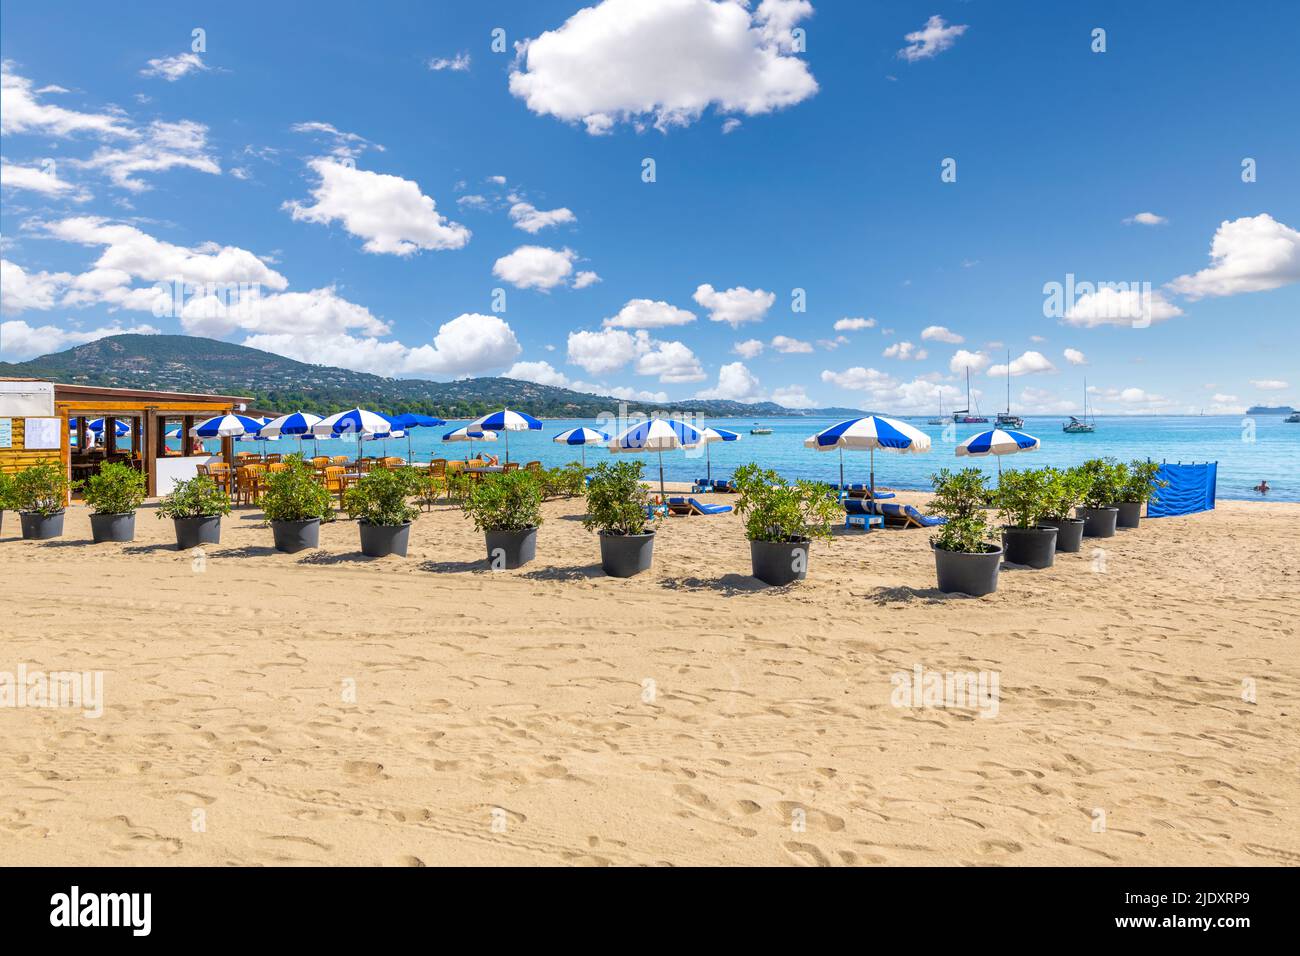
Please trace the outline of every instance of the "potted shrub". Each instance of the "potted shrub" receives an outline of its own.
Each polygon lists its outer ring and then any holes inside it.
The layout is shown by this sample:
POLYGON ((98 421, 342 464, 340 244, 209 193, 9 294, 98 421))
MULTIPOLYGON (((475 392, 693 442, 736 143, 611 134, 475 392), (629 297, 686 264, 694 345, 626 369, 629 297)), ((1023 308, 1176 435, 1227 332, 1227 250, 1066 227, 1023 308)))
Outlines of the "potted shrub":
POLYGON ((420 512, 408 504, 407 497, 417 492, 413 485, 411 475, 404 469, 381 469, 366 472, 344 495, 344 509, 349 516, 358 521, 362 554, 372 557, 382 557, 394 554, 405 557, 408 549, 411 524, 420 512))
POLYGON ((843 515, 837 493, 824 484, 802 480, 790 485, 776 472, 751 463, 735 470, 732 483, 740 494, 735 503, 736 513, 744 519, 751 552, 752 575, 771 586, 782 586, 806 578, 809 559, 809 546, 813 538, 831 539, 831 523, 843 515))
POLYGON ((13 481, 12 495, 14 507, 19 511, 23 538, 31 540, 44 540, 62 536, 69 484, 63 466, 51 463, 42 463, 28 468, 18 473, 13 481))
POLYGON ((1005 523, 1002 529, 1002 539, 1005 561, 1037 569, 1052 567, 1056 550, 1057 527, 1041 523, 1046 503, 1047 476, 1042 470, 1011 470, 1002 474, 995 494, 996 504, 1005 523))
POLYGON ((134 540, 135 512, 146 498, 146 478, 143 473, 123 463, 106 463, 93 475, 81 483, 84 501, 92 508, 90 519, 93 542, 129 542, 134 540))
POLYGON ((1155 480, 1160 464, 1147 460, 1134 460, 1127 466, 1118 466, 1123 470, 1117 486, 1118 492, 1116 497, 1110 504, 1117 508, 1117 528, 1139 528, 1142 506, 1152 500, 1158 500, 1157 489, 1167 486, 1168 482, 1155 480))
POLYGON ((321 521, 331 515, 330 496, 328 491, 316 478, 314 469, 297 454, 287 458, 285 470, 267 473, 261 503, 264 513, 272 528, 275 548, 280 551, 291 554, 310 548, 318 548, 321 521))
POLYGON ((1080 551, 1085 522, 1083 518, 1073 516, 1076 508, 1082 503, 1087 487, 1087 479, 1080 468, 1073 468, 1064 471, 1048 467, 1045 471, 1046 479, 1043 514, 1039 524, 1057 528, 1056 549, 1057 553, 1076 553, 1080 551))
POLYGON ((1003 549, 987 540, 990 532, 983 506, 989 496, 983 472, 975 467, 953 473, 946 468, 931 477, 935 495, 928 508, 948 519, 930 540, 935 557, 938 586, 942 592, 957 592, 975 596, 982 596, 996 591, 1003 549))
POLYGON ((1122 483, 1117 464, 1113 460, 1091 459, 1080 466, 1086 485, 1082 506, 1078 512, 1085 522, 1083 533, 1085 537, 1107 538, 1114 536, 1119 510, 1111 504, 1119 494, 1119 489, 1122 483))
POLYGON ((489 564, 494 570, 518 568, 535 558, 537 530, 541 523, 542 486, 536 475, 527 471, 517 470, 512 472, 488 475, 469 491, 462 503, 463 512, 485 536, 489 564))
POLYGON ((644 463, 640 461, 621 460, 617 462, 604 461, 597 465, 587 490, 587 513, 582 522, 587 531, 597 530, 599 535, 602 569, 607 576, 627 578, 651 567, 655 530, 647 524, 652 520, 648 511, 649 493, 641 479, 644 463))
POLYGON ((231 512, 230 498, 210 477, 200 475, 187 480, 176 481, 170 493, 161 499, 156 514, 157 518, 173 518, 178 549, 185 550, 204 544, 217 544, 220 540, 221 518, 231 512))

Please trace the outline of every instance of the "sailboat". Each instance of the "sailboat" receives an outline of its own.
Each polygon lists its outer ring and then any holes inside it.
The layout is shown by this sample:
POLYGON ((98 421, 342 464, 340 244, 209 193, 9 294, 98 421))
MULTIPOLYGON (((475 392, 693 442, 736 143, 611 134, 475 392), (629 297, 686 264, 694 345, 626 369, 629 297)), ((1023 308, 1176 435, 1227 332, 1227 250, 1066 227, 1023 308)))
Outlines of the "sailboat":
POLYGON ((1024 428, 1024 422, 1022 418, 1011 414, 1010 407, 1011 374, 1010 369, 1010 354, 1008 349, 1007 356, 1007 404, 1006 411, 997 413, 996 421, 997 427, 1019 429, 1024 428))
POLYGON ((959 424, 966 424, 987 423, 989 418, 977 415, 969 415, 971 402, 970 397, 970 370, 968 365, 966 371, 967 407, 963 409, 954 411, 952 418, 953 422, 959 424))
POLYGON ((1090 434, 1095 432, 1095 422, 1089 420, 1087 410, 1087 389, 1085 377, 1084 384, 1084 403, 1082 420, 1074 416, 1070 416, 1070 421, 1062 425, 1063 432, 1071 434, 1090 434))
POLYGON ((939 411, 937 416, 929 419, 927 424, 934 426, 946 425, 948 420, 944 416, 942 406, 942 391, 940 388, 939 397, 939 411))

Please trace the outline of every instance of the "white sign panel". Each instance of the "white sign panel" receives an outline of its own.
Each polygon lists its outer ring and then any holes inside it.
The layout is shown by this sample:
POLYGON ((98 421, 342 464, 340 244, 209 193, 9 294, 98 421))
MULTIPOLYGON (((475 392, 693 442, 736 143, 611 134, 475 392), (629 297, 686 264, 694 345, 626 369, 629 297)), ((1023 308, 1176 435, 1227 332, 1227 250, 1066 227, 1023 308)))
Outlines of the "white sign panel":
POLYGON ((64 419, 58 418, 33 418, 29 417, 24 420, 24 448, 31 450, 61 449, 61 425, 64 419))

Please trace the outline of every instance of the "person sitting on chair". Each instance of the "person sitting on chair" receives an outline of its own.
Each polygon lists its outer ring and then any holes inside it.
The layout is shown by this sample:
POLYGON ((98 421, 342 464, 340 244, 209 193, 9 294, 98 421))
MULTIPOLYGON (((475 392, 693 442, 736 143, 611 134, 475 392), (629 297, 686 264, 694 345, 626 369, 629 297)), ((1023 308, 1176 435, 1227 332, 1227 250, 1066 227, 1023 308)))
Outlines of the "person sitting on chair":
POLYGON ((485 463, 490 466, 499 466, 499 460, 497 456, 489 454, 483 454, 480 456, 485 463))

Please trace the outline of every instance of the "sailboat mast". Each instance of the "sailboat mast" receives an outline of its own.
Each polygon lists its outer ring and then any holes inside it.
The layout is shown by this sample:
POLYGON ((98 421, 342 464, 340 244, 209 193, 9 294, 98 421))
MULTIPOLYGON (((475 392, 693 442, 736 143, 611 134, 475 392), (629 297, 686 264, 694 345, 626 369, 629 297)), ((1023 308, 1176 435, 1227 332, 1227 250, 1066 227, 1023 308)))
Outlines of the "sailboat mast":
POLYGON ((1010 369, 1010 354, 1008 349, 1007 354, 1007 379, 1006 392, 1007 402, 1006 407, 1007 415, 1010 416, 1010 380, 1011 376, 1010 369))

